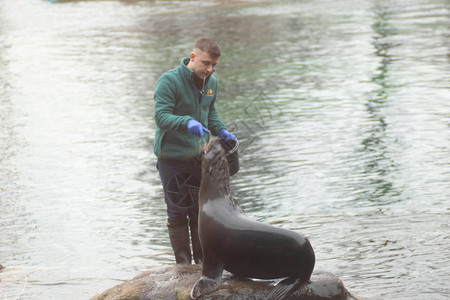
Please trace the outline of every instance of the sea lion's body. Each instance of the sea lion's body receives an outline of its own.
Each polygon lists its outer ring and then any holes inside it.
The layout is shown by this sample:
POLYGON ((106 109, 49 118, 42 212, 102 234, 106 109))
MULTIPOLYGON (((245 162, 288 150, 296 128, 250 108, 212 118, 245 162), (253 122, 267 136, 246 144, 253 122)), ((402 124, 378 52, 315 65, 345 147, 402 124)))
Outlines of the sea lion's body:
POLYGON ((224 152, 220 143, 214 140, 209 144, 209 149, 202 161, 202 180, 199 198, 199 235, 203 250, 203 267, 202 276, 192 289, 190 296, 194 299, 212 292, 220 287, 222 273, 224 269, 238 276, 262 279, 288 278, 275 288, 268 298, 273 299, 282 299, 295 289, 308 281, 314 268, 315 260, 314 252, 307 238, 295 232, 251 220, 245 216, 242 210, 230 194, 228 168, 224 152))

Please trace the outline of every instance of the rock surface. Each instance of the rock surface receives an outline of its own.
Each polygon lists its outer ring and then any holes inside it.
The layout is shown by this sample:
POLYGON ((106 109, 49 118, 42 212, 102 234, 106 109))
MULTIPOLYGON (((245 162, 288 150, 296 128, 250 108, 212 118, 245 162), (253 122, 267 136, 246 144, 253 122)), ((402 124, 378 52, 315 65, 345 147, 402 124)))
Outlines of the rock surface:
MULTIPOLYGON (((191 288, 200 277, 202 268, 201 265, 184 265, 182 266, 174 266, 155 268, 145 272, 126 282, 111 288, 98 295, 90 299, 92 300, 156 300, 160 299, 169 300, 188 300, 191 288)), ((278 280, 262 280, 240 279, 234 277, 228 273, 224 273, 222 285, 219 290, 209 295, 202 298, 202 300, 239 300, 246 299, 257 300, 265 298, 278 280)), ((295 292, 289 299, 317 300, 357 300, 359 299, 349 293, 344 286, 341 280, 332 274, 327 272, 314 271, 312 275, 310 284, 295 292)))

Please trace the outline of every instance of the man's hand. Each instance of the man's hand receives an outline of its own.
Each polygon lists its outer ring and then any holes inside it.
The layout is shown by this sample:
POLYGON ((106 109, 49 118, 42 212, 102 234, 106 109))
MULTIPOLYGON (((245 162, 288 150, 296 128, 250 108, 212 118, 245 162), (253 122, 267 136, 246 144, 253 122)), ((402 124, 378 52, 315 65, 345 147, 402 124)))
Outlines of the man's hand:
POLYGON ((236 140, 237 142, 237 140, 236 136, 235 136, 227 131, 226 129, 222 129, 219 134, 219 138, 224 139, 226 141, 232 140, 236 140))
POLYGON ((189 132, 200 137, 203 137, 205 132, 209 134, 209 130, 204 127, 201 123, 193 119, 192 119, 187 122, 187 128, 189 132))

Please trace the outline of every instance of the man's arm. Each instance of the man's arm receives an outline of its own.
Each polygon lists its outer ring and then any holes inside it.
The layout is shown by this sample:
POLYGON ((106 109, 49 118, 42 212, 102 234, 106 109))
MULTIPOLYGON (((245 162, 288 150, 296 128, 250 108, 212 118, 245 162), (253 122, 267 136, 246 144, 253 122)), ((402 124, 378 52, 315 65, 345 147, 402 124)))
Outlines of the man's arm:
POLYGON ((174 114, 175 105, 176 97, 176 86, 173 82, 167 75, 163 75, 159 80, 155 89, 154 98, 156 102, 155 107, 155 120, 158 127, 165 130, 172 130, 176 131, 181 130, 187 130, 187 122, 192 118, 189 116, 178 116, 174 114))
POLYGON ((208 118, 208 127, 213 135, 218 136, 221 130, 226 128, 225 124, 221 121, 220 117, 215 107, 215 99, 214 99, 211 104, 209 113, 208 118))

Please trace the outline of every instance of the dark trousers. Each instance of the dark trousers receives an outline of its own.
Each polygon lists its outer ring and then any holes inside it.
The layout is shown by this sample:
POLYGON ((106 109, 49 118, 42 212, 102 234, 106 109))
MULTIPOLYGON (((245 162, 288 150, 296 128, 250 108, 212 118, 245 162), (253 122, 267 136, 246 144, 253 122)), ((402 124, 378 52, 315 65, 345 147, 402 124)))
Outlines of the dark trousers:
POLYGON ((201 178, 201 167, 199 163, 195 161, 190 162, 162 159, 158 159, 157 164, 157 168, 159 172, 164 191, 165 199, 167 206, 168 224, 176 226, 178 224, 182 224, 189 220, 191 225, 196 223, 198 218, 198 194, 201 178))

